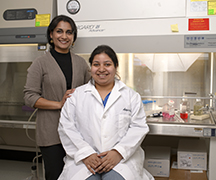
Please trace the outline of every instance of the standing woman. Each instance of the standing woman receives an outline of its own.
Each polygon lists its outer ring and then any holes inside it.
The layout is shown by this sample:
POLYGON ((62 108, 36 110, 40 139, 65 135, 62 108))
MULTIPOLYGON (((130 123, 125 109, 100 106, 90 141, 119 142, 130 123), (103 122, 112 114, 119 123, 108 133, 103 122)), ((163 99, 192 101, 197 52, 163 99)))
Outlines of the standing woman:
POLYGON ((84 84, 87 83, 90 78, 89 67, 85 60, 79 56, 71 52, 70 48, 77 38, 77 28, 73 20, 69 17, 62 15, 55 17, 51 22, 47 30, 47 38, 50 45, 50 51, 35 60, 28 69, 27 80, 24 89, 24 98, 26 105, 38 109, 36 121, 37 126, 36 129, 36 140, 37 144, 40 148, 45 166, 45 174, 46 180, 57 180, 64 166, 63 157, 66 155, 60 141, 57 130, 61 109, 67 99, 73 91, 72 89, 84 84))

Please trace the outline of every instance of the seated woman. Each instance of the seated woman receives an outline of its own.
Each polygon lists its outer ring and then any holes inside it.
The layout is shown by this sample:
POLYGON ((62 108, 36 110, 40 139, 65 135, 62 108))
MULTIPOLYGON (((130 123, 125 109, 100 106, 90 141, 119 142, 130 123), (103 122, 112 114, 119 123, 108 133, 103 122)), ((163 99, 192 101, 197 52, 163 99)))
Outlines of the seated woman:
POLYGON ((58 130, 61 141, 66 152, 65 165, 62 174, 60 175, 59 180, 135 180, 149 180, 155 179, 143 168, 144 160, 144 152, 140 146, 149 130, 148 126, 146 123, 146 117, 140 95, 136 92, 128 87, 116 77, 117 73, 118 61, 116 54, 109 46, 101 45, 96 48, 92 53, 89 59, 91 70, 92 79, 85 85, 78 87, 72 95, 66 102, 62 109, 58 130))

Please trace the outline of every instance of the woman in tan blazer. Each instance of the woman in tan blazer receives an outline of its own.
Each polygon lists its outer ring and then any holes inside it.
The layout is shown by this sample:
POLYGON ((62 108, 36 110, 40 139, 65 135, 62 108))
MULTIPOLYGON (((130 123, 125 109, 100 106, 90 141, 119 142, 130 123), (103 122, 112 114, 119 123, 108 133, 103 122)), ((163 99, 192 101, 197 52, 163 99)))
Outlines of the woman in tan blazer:
POLYGON ((67 16, 61 15, 55 17, 51 22, 47 30, 47 38, 50 45, 50 51, 34 60, 30 67, 28 69, 27 80, 24 89, 24 98, 26 105, 38 109, 36 120, 36 140, 37 144, 40 148, 45 166, 45 176, 47 180, 57 180, 64 166, 63 157, 66 155, 60 141, 57 130, 61 109, 67 99, 73 91, 72 89, 84 84, 87 83, 90 78, 89 67, 85 60, 81 57, 71 52, 70 49, 72 45, 76 40, 77 36, 77 29, 73 20, 67 16))

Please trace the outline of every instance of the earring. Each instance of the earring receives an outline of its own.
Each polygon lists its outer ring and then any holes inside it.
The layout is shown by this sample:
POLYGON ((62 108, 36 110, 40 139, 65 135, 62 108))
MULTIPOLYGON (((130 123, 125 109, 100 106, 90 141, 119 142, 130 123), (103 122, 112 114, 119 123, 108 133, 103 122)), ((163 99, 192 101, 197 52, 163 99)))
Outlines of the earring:
POLYGON ((73 41, 72 46, 74 46, 74 42, 73 41))
POLYGON ((50 43, 53 43, 53 39, 52 40, 51 38, 50 43))

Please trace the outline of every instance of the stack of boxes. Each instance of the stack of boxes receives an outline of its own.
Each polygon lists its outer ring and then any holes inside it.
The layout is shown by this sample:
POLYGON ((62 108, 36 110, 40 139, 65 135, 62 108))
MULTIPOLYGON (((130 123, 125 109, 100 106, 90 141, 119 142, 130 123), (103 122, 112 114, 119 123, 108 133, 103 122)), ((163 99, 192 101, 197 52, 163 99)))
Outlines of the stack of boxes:
POLYGON ((207 180, 206 172, 207 168, 207 150, 205 140, 201 139, 180 139, 178 144, 177 155, 177 164, 176 168, 171 168, 172 161, 176 161, 175 158, 171 160, 171 147, 153 146, 147 146, 144 148, 145 152, 145 157, 144 168, 150 172, 155 178, 157 180, 157 176, 161 180, 180 180, 178 179, 196 180, 201 178, 203 180, 207 180))

